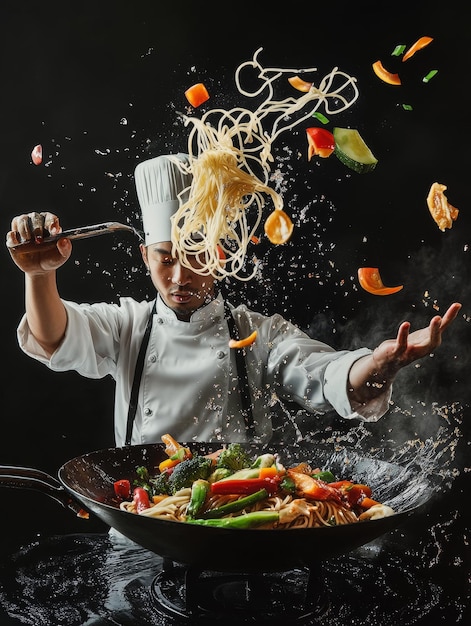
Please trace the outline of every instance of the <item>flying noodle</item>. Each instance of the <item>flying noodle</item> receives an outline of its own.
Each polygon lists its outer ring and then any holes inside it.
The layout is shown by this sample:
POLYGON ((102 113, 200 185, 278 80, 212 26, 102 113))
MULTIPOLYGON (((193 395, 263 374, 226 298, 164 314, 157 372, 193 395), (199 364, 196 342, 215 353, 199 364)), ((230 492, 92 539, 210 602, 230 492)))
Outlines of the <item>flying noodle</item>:
POLYGON ((179 208, 172 218, 172 237, 173 252, 184 266, 202 275, 210 275, 218 279, 229 276, 242 280, 250 280, 258 270, 257 263, 247 274, 246 265, 247 249, 262 219, 267 198, 271 199, 275 211, 283 209, 283 200, 280 194, 269 185, 273 142, 283 133, 308 120, 322 104, 327 114, 334 115, 352 106, 359 94, 355 78, 335 68, 321 80, 318 87, 313 84, 307 93, 279 100, 275 99, 275 85, 283 75, 315 72, 317 68, 297 69, 265 68, 257 61, 262 48, 258 48, 251 60, 243 63, 235 70, 236 87, 241 95, 252 98, 265 94, 264 99, 255 110, 239 107, 228 110, 218 108, 209 110, 200 118, 184 116, 185 127, 191 125, 188 141, 189 163, 185 165, 175 158, 175 163, 194 177, 186 202, 181 201, 179 208), (261 84, 251 92, 242 86, 242 75, 249 69, 254 70, 261 84), (265 126, 274 115, 270 130, 265 126), (252 208, 255 214, 248 216, 252 208))

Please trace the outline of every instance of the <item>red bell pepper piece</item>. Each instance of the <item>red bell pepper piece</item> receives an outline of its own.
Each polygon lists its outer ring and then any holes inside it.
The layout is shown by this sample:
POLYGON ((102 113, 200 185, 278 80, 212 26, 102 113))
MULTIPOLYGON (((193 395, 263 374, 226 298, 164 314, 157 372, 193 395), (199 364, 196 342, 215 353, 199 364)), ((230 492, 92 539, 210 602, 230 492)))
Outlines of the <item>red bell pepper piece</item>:
POLYGON ((335 140, 333 134, 325 128, 315 127, 306 129, 308 144, 308 161, 311 161, 312 156, 317 155, 323 158, 329 157, 335 149, 335 140))
POLYGON ((329 484, 330 486, 338 489, 344 500, 352 507, 358 506, 365 497, 370 498, 372 494, 371 488, 367 485, 354 483, 348 480, 345 480, 329 484))
POLYGON ((131 496, 131 488, 130 481, 126 479, 122 479, 114 482, 114 491, 117 496, 123 499, 129 499, 131 496))
POLYGON ((146 509, 150 508, 150 502, 148 494, 145 489, 140 487, 136 487, 133 492, 133 501, 136 507, 138 513, 146 509))
POLYGON ((314 478, 306 474, 291 470, 288 470, 287 473, 290 479, 294 482, 295 486, 296 494, 301 497, 304 497, 315 500, 334 500, 339 502, 341 501, 339 490, 333 487, 331 483, 329 485, 323 481, 314 478))
POLYGON ((278 489, 280 481, 280 476, 272 476, 274 477, 259 478, 237 479, 232 480, 229 478, 218 481, 211 484, 211 493, 218 495, 239 494, 249 495, 258 491, 264 489, 271 495, 275 493, 278 489))

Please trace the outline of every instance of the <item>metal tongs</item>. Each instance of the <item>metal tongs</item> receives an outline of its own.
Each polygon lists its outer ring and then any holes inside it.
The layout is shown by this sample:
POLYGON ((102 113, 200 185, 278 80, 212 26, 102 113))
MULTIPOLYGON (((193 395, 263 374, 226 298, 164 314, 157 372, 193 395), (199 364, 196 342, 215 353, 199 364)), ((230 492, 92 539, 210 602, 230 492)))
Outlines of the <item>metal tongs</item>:
POLYGON ((138 236, 141 241, 143 239, 139 232, 133 227, 117 222, 107 222, 99 224, 91 225, 63 231, 59 234, 46 236, 41 242, 37 242, 33 239, 10 247, 11 250, 18 250, 22 252, 33 252, 37 251, 39 247, 49 247, 55 244, 58 240, 64 238, 73 239, 82 239, 94 237, 101 235, 114 233, 118 231, 128 231, 138 236))

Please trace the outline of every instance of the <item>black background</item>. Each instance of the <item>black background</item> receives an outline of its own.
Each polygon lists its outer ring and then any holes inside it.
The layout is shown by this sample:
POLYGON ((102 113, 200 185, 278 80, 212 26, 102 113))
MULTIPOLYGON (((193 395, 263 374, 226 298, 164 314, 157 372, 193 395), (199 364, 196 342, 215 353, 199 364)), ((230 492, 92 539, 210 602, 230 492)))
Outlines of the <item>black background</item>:
MULTIPOLYGON (((307 161, 304 129, 283 136, 276 149, 287 184, 284 199, 297 227, 289 245, 273 250, 262 241, 263 276, 250 284, 229 284, 234 297, 266 312, 279 311, 313 334, 337 347, 375 346, 380 340, 394 336, 399 322, 408 318, 418 328, 457 299, 464 308, 434 356, 399 379, 398 390, 417 414, 395 424, 393 415, 384 417, 377 427, 369 427, 372 439, 393 441, 402 437, 435 438, 437 421, 428 417, 430 406, 460 405, 460 419, 447 425, 456 433, 451 486, 434 511, 413 530, 421 539, 429 537, 439 553, 432 575, 462 600, 469 585, 469 524, 464 512, 469 484, 469 358, 470 274, 469 93, 469 9, 456 3, 285 3, 279 8, 272 3, 204 4, 184 2, 166 3, 148 1, 60 3, 3 2, 0 9, 1 126, 0 175, 1 226, 6 234, 14 214, 45 209, 59 214, 64 228, 118 219, 140 228, 132 174, 138 161, 157 154, 185 150, 187 135, 175 112, 187 109, 183 91, 193 83, 205 82, 211 94, 210 107, 239 105, 233 79, 235 68, 262 46, 261 63, 273 67, 318 67, 320 78, 335 66, 358 78, 360 100, 330 124, 357 127, 380 162, 373 173, 356 176, 335 159, 307 161), (448 200, 461 211, 452 229, 442 233, 430 217, 424 200, 434 181, 448 185, 448 200), (358 266, 379 266, 385 284, 405 284, 396 296, 379 298, 362 291, 355 278, 358 266), (433 43, 402 66, 390 53, 398 43, 410 44, 424 34, 434 37, 433 43), (370 67, 378 59, 401 74, 404 83, 398 88, 380 82, 370 67), (31 164, 31 148, 41 143, 46 157, 39 168, 31 164), (431 68, 440 70, 427 86, 420 80, 431 68), (308 205, 311 213, 303 220, 300 210, 308 205), (437 542, 433 535, 437 524, 443 529, 437 542), (289 146, 291 157, 286 163, 284 146, 289 146)), ((86 452, 112 445, 113 382, 86 380, 73 373, 55 374, 20 353, 14 332, 24 309, 22 275, 2 249, 3 400, 0 463, 40 468, 55 475, 62 462, 86 452)), ((129 235, 76 242, 73 260, 58 273, 62 296, 80 301, 116 300, 119 295, 152 296, 151 286, 141 267, 135 239, 129 235)), ((104 530, 97 519, 85 523, 42 495, 8 490, 3 493, 2 553, 41 534, 104 530)))

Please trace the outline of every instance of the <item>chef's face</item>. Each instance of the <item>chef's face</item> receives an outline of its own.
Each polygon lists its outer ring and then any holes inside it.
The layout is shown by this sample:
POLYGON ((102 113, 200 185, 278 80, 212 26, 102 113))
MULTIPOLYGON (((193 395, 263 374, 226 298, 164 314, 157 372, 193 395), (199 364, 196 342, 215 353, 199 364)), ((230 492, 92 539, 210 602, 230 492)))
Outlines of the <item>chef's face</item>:
MULTIPOLYGON (((140 245, 142 257, 149 271, 153 284, 168 307, 172 309, 180 320, 188 321, 193 312, 214 298, 214 289, 215 279, 210 276, 203 276, 183 266, 172 254, 172 242, 160 242, 148 246, 140 245)), ((198 261, 195 259, 195 268, 198 261)))

